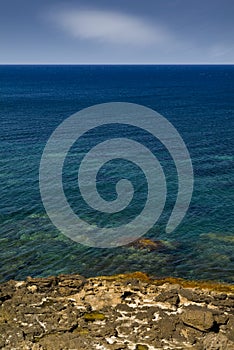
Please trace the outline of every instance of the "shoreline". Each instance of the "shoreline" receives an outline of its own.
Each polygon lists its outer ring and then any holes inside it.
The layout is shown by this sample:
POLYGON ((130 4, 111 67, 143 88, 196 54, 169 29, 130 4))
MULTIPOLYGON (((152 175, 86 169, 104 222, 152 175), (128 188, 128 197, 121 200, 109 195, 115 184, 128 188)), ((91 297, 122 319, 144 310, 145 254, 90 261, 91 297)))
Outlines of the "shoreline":
POLYGON ((151 277, 141 272, 86 278, 79 275, 63 275, 44 278, 33 278, 29 277, 24 281, 10 281, 0 284, 0 348, 7 350, 17 349, 24 350, 64 350, 69 349, 86 350, 90 349, 112 350, 125 349, 134 350, 181 349, 212 350, 217 349, 230 350, 234 349, 234 285, 230 284, 199 281, 189 281, 178 278, 161 278, 151 277))

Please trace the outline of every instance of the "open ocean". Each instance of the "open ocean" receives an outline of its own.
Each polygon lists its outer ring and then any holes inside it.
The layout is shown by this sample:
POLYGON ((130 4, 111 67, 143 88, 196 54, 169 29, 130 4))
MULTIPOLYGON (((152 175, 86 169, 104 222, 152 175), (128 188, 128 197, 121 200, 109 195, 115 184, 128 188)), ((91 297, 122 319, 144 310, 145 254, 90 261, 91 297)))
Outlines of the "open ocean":
MULTIPOLYGON (((137 271, 142 271, 157 276, 172 276, 190 279, 200 279, 229 282, 234 283, 234 69, 233 65, 207 66, 106 66, 0 66, 0 278, 0 282, 12 279, 22 280, 29 276, 35 277, 71 273, 78 273, 88 277, 92 276, 137 271), (52 132, 61 122, 72 114, 86 107, 102 103, 115 101, 136 103, 152 108, 168 119, 180 133, 190 153, 194 169, 194 191, 190 207, 184 219, 174 232, 166 235, 165 228, 176 198, 177 190, 177 177, 174 162, 158 142, 154 150, 163 166, 168 183, 168 197, 164 211, 159 220, 146 236, 152 239, 164 241, 169 249, 151 252, 126 246, 109 249, 91 248, 72 241, 55 228, 48 217, 42 203, 39 187, 39 166, 43 150, 52 132)), ((104 226, 121 223, 141 210, 141 206, 144 199, 144 179, 141 174, 137 174, 138 169, 123 161, 120 166, 114 162, 100 174, 100 183, 107 185, 102 195, 108 200, 114 199, 113 195, 114 171, 115 167, 135 180, 139 196, 131 210, 125 211, 119 217, 107 215, 96 218, 93 212, 85 205, 82 212, 81 202, 76 209, 77 194, 75 190, 77 171, 74 165, 74 153, 67 159, 63 176, 66 195, 70 198, 70 202, 83 218, 91 222, 96 220, 104 226), (110 182, 105 182, 105 175, 108 171, 112 174, 110 182)), ((90 134, 93 144, 98 143, 105 133, 90 134)), ((85 153, 85 140, 79 147, 78 159, 85 153)), ((135 135, 132 129, 132 138, 140 138, 145 135, 135 135)))

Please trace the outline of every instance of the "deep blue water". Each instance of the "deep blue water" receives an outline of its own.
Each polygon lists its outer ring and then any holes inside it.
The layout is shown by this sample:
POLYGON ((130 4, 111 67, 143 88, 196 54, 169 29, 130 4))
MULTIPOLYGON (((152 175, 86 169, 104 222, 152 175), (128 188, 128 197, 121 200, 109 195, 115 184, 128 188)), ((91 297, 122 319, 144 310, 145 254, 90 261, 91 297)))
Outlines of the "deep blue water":
MULTIPOLYGON (((234 142, 234 66, 0 66, 0 258, 0 282, 11 278, 23 279, 27 276, 43 276, 62 273, 79 273, 85 276, 119 273, 140 270, 158 276, 174 276, 192 279, 207 279, 221 281, 234 282, 234 142), (158 142, 155 147, 155 151, 163 165, 167 179, 169 194, 164 212, 160 219, 146 236, 154 239, 166 241, 172 248, 165 251, 153 252, 126 247, 111 249, 90 248, 71 241, 54 227, 47 216, 41 200, 39 188, 39 164, 45 144, 53 131, 62 121, 72 114, 86 107, 101 103, 115 101, 132 102, 152 108, 164 116, 174 125, 185 141, 193 163, 195 179, 193 196, 189 210, 185 218, 173 233, 165 234, 165 227, 176 198, 177 182, 175 167, 171 158, 158 142)), ((105 183, 107 173, 112 180, 103 189, 103 197, 108 200, 114 199, 113 185, 122 170, 124 176, 132 177, 136 183, 140 200, 136 200, 132 210, 126 210, 120 215, 95 217, 94 213, 85 206, 81 210, 79 204, 77 208, 82 217, 92 222, 98 220, 102 226, 110 224, 110 220, 117 225, 140 211, 144 195, 144 179, 138 169, 127 162, 122 161, 121 166, 114 162, 104 167, 100 173, 100 186, 105 183), (119 169, 116 175, 114 168, 119 169)), ((75 210, 77 196, 73 154, 65 161, 64 190, 75 210)), ((105 131, 90 134, 91 143, 97 143, 106 135, 105 131)), ((130 137, 146 137, 146 135, 135 135, 132 129, 130 137)), ((86 150, 84 141, 82 148, 86 150)))

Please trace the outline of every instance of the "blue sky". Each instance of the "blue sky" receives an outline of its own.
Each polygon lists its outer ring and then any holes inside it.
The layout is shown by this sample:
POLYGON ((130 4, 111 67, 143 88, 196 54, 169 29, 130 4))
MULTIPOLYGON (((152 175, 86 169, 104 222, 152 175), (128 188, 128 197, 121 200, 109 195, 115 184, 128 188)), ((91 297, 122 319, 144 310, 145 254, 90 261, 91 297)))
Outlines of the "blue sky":
POLYGON ((48 0, 35 1, 31 0, 0 0, 0 64, 6 64, 23 63, 76 64, 106 63, 115 64, 133 63, 138 64, 169 64, 194 63, 198 64, 207 63, 234 63, 234 0, 226 0, 121 0, 117 1, 105 0, 68 0, 64 1, 48 0))

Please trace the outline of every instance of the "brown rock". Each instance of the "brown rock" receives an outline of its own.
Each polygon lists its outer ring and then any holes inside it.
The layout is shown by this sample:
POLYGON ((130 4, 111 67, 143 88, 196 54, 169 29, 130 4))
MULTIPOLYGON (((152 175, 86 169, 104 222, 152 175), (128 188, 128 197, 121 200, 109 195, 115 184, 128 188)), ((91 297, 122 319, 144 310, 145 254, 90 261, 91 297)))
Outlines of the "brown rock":
POLYGON ((168 249, 168 247, 163 241, 157 240, 153 240, 146 238, 140 238, 130 243, 127 246, 133 247, 137 249, 145 249, 149 251, 149 252, 156 251, 164 251, 168 249))
POLYGON ((165 347, 187 349, 193 348, 197 350, 212 349, 233 349, 234 333, 234 316, 231 307, 233 300, 233 287, 218 285, 218 291, 213 284, 211 289, 207 288, 207 284, 201 288, 196 284, 190 284, 187 288, 187 282, 176 279, 152 279, 141 273, 123 275, 91 278, 87 280, 78 275, 51 277, 39 279, 29 278, 24 282, 17 282, 11 281, 0 285, 0 348, 4 350, 65 350, 72 349, 81 350, 102 349, 113 350, 128 349, 161 348, 165 347))
POLYGON ((212 313, 206 309, 205 308, 197 307, 186 307, 181 315, 181 318, 184 324, 195 328, 201 331, 207 332, 208 331, 213 327, 214 323, 214 318, 212 313))

